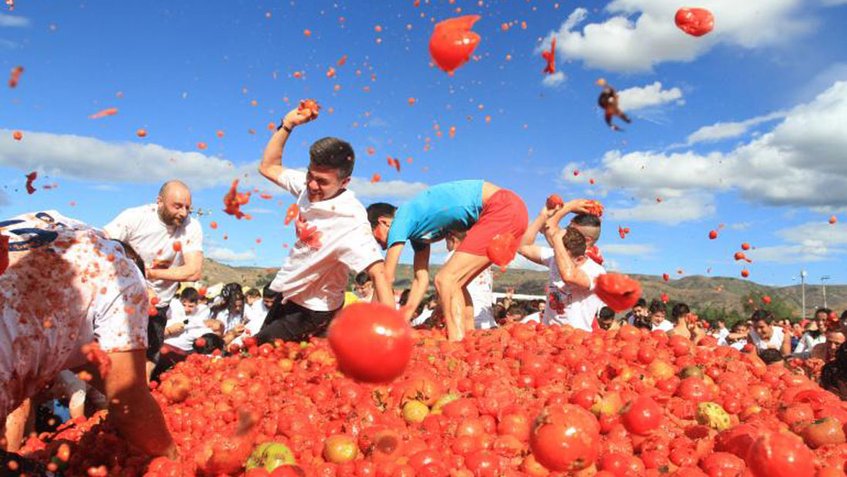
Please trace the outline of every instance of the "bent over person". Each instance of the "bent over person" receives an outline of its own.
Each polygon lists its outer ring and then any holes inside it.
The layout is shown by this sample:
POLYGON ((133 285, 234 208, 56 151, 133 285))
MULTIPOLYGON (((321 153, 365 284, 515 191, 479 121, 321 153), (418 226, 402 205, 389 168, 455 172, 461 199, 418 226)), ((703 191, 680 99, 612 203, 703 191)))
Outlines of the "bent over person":
POLYGON ((371 235, 365 208, 348 188, 355 162, 354 150, 346 141, 331 137, 318 140, 309 149, 309 169, 305 172, 282 166, 283 149, 293 128, 317 118, 317 112, 307 108, 298 108, 288 113, 277 131, 267 144, 259 170, 262 175, 293 195, 297 200, 290 210, 298 240, 269 287, 278 294, 257 336, 259 344, 276 340, 299 341, 324 334, 334 316, 343 305, 349 272, 366 272, 373 281, 377 300, 386 305, 394 307, 393 296, 383 273, 383 260, 379 246, 371 235))
POLYGON ((147 314, 148 302, 144 278, 138 262, 129 259, 134 252, 83 223, 49 211, 22 215, 0 222, 0 234, 8 241, 8 267, 0 276, 0 312, 2 316, 0 333, 0 422, 55 378, 64 369, 89 372, 93 377, 91 383, 106 395, 109 405, 109 417, 128 441, 148 454, 175 456, 176 450, 160 409, 148 390, 145 372, 145 350, 147 343, 147 314), (100 357, 98 366, 86 359, 82 346, 96 343, 108 359, 100 357))
POLYGON ((202 276, 203 256, 202 248, 203 236, 200 224, 189 215, 191 207, 191 195, 187 186, 179 181, 173 180, 167 182, 161 187, 155 203, 124 210, 111 222, 104 227, 107 237, 125 242, 132 246, 144 261, 148 283, 155 294, 157 314, 150 317, 148 328, 148 377, 159 360, 159 353, 164 341, 164 332, 167 321, 168 306, 175 295, 181 281, 198 281, 202 276))

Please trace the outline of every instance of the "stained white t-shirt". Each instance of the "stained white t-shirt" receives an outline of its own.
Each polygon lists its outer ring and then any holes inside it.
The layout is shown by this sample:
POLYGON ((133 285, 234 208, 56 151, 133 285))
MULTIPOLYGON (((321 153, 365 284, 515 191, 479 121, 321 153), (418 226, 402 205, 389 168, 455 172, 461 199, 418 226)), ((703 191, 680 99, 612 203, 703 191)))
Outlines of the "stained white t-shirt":
POLYGON ((179 323, 184 323, 184 328, 181 333, 165 338, 164 343, 171 346, 184 351, 192 351, 194 342, 198 338, 208 333, 214 333, 214 331, 207 327, 205 322, 209 317, 209 311, 208 307, 202 306, 198 306, 192 314, 186 315, 184 307, 179 299, 172 299, 168 311, 166 327, 179 323))
POLYGON ((284 302, 289 300, 312 311, 330 311, 342 307, 349 272, 359 273, 375 263, 383 260, 381 248, 373 237, 366 210, 351 190, 345 190, 332 199, 312 203, 308 197, 305 172, 286 168, 277 179, 277 184, 297 198, 296 203, 299 208, 299 217, 293 221, 298 239, 270 286, 272 290, 282 293, 284 302))
MULTIPOLYGON (((202 252, 203 236, 200 224, 189 215, 180 226, 176 227, 164 224, 159 217, 156 203, 127 209, 122 212, 103 228, 110 238, 127 242, 139 254, 148 268, 166 269, 185 264, 183 254, 193 252, 202 252), (175 242, 181 243, 176 247, 182 250, 176 251, 174 247, 175 242)), ((179 285, 178 281, 148 280, 161 303, 167 303, 174 297, 179 285)))
POLYGON ((493 315, 493 273, 489 267, 480 273, 467 285, 467 289, 471 297, 473 304, 474 321, 476 329, 489 329, 498 327, 493 315))
POLYGON ((760 351, 768 349, 775 349, 781 351, 784 338, 784 330, 778 326, 773 326, 771 336, 769 340, 765 341, 761 338, 755 330, 751 329, 749 333, 752 342, 756 349, 760 351))
POLYGON ((134 262, 127 258, 121 245, 106 238, 102 232, 76 220, 64 217, 54 210, 21 215, 0 223, 0 233, 9 237, 9 267, 0 277, 0 383, 0 422, 26 398, 33 395, 56 377, 60 371, 86 364, 81 346, 96 341, 105 352, 113 352, 143 349, 147 348, 147 295, 143 275, 134 262))
POLYGON ((651 331, 655 331, 657 330, 665 332, 671 331, 674 327, 674 326, 671 322, 667 320, 664 320, 658 324, 651 323, 651 331))
POLYGON ((597 314, 604 304, 594 292, 595 282, 600 275, 605 274, 605 268, 590 259, 585 260, 578 268, 588 275, 590 282, 590 287, 586 289, 567 284, 562 279, 555 261, 554 250, 548 247, 539 247, 540 258, 549 269, 548 300, 542 322, 548 325, 552 324, 569 325, 576 328, 591 332, 593 323, 597 314))

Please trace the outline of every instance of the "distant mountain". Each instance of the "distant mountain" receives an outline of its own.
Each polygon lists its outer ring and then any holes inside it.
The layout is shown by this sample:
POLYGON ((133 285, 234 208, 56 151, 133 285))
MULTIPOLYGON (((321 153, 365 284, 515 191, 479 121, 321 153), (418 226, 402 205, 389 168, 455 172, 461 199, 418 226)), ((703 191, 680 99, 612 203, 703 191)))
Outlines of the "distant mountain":
MULTIPOLYGON (((673 300, 687 303, 697 310, 711 308, 742 313, 746 297, 768 295, 775 301, 782 301, 795 315, 799 315, 801 304, 801 286, 772 287, 745 280, 724 277, 688 276, 664 282, 660 276, 630 275, 641 282, 645 299, 657 298, 664 292, 673 300)), ((202 280, 207 284, 237 282, 243 285, 261 287, 272 280, 279 268, 243 267, 232 267, 206 258, 202 280)), ((514 287, 517 294, 544 294, 548 276, 546 272, 518 269, 508 269, 503 273, 495 272, 495 291, 505 291, 507 287, 514 287)), ((839 313, 847 308, 847 285, 831 285, 826 287, 827 305, 839 313)), ((811 314, 814 309, 823 305, 823 291, 821 285, 806 285, 806 302, 807 314, 811 314)), ((397 288, 407 288, 411 282, 411 265, 400 265, 397 275, 397 288)), ((431 276, 440 267, 434 266, 431 276)))

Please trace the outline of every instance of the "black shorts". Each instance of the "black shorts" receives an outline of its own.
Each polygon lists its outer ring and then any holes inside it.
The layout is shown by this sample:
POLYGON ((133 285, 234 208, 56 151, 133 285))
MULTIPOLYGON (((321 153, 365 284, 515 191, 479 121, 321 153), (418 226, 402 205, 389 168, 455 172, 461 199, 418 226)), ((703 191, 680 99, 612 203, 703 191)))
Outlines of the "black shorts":
POLYGON ((266 317, 263 325, 256 337, 258 344, 271 343, 277 339, 296 342, 307 341, 314 336, 320 337, 325 335, 328 327, 338 310, 326 311, 313 311, 289 301, 284 304, 281 303, 282 299, 281 295, 276 297, 266 317))
POLYGON ((157 362, 159 358, 160 349, 164 343, 164 337, 167 320, 167 316, 169 305, 161 308, 157 308, 158 313, 153 316, 149 316, 148 323, 148 345, 146 354, 148 361, 157 362))

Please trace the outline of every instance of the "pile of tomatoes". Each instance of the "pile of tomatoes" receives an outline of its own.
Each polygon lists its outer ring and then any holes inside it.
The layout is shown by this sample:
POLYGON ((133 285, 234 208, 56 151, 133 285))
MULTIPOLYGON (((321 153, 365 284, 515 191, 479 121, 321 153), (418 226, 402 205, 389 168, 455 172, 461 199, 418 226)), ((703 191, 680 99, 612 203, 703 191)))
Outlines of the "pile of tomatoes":
MULTIPOLYGON (((251 343, 233 357, 192 356, 165 375, 153 391, 181 453, 180 461, 146 458, 128 447, 106 420, 71 423, 55 435, 29 441, 25 450, 32 457, 47 462, 55 455, 62 441, 70 444, 70 456, 64 464, 67 475, 113 475, 382 476, 687 476, 823 477, 845 475, 847 406, 804 376, 784 367, 768 367, 754 354, 741 353, 729 347, 695 346, 685 338, 625 326, 618 331, 591 334, 569 328, 516 324, 504 328, 472 333, 462 342, 449 342, 437 331, 416 331, 413 353, 404 374, 386 385, 362 384, 342 375, 326 340, 258 346, 251 343)), ((368 353, 369 345, 363 341, 360 353, 368 353)))

